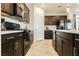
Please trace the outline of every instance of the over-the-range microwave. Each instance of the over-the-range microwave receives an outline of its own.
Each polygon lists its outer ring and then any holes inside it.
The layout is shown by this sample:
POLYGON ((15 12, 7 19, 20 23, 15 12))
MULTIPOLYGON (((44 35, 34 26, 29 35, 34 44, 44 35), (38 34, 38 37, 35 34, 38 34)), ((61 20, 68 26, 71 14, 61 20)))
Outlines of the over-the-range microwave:
POLYGON ((22 18, 22 8, 21 8, 19 3, 17 4, 18 3, 14 3, 14 15, 22 18))

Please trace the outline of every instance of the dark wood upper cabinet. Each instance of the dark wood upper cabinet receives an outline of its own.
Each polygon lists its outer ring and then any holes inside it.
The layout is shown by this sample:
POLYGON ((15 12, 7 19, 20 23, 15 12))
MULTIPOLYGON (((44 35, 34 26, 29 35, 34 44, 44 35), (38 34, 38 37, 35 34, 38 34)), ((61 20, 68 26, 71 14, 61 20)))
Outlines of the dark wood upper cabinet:
POLYGON ((23 15, 23 20, 22 21, 29 23, 29 11, 28 7, 24 4, 23 3, 24 8, 23 15))
POLYGON ((7 14, 12 15, 13 15, 13 3, 1 3, 1 11, 7 14))
POLYGON ((13 16, 19 20, 19 21, 29 23, 29 9, 26 5, 25 3, 1 3, 1 15, 4 16, 13 16))
POLYGON ((58 20, 67 19, 67 16, 45 16, 45 25, 56 25, 58 20))

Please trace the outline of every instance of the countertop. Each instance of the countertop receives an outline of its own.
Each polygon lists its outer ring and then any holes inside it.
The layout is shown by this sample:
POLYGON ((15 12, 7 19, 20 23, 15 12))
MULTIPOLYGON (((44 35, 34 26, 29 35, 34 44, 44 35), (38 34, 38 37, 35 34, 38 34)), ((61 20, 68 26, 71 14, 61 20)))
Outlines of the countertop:
POLYGON ((79 30, 62 30, 54 29, 56 30, 52 30, 55 31, 63 32, 75 34, 79 34, 79 30))
MULTIPOLYGON (((75 34, 79 34, 79 30, 61 30, 55 29, 52 31, 56 31, 69 33, 75 34)), ((23 30, 10 30, 8 31, 1 31, 0 34, 7 34, 12 33, 23 32, 23 30)))
POLYGON ((23 32, 23 30, 10 30, 8 31, 1 31, 0 34, 7 34, 14 33, 23 32))

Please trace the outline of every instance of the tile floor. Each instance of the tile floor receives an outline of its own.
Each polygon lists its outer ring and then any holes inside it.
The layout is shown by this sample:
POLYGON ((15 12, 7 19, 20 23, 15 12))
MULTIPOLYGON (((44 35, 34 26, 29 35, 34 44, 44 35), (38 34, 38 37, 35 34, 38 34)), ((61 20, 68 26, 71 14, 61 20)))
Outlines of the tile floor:
POLYGON ((52 40, 41 40, 43 41, 38 41, 33 43, 31 47, 27 53, 26 56, 58 56, 58 55, 52 46, 52 40))

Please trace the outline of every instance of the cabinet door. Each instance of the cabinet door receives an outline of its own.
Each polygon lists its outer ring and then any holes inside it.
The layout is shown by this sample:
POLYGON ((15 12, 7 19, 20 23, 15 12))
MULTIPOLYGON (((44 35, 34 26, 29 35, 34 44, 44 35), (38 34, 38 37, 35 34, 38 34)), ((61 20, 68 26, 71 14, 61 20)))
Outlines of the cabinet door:
POLYGON ((13 4, 12 3, 8 3, 6 7, 8 8, 6 8, 8 13, 12 15, 13 15, 13 4))
POLYGON ((16 39, 16 41, 14 43, 14 55, 17 56, 22 56, 23 54, 23 49, 22 51, 23 48, 22 43, 23 45, 22 40, 22 38, 20 38, 16 39))
POLYGON ((5 4, 3 3, 1 3, 1 11, 4 11, 5 9, 5 4))
POLYGON ((53 35, 52 31, 50 30, 45 30, 45 34, 43 35, 45 35, 45 39, 52 39, 53 35))
POLYGON ((15 39, 11 37, 13 36, 10 37, 11 33, 10 35, 6 34, 5 35, 1 35, 1 55, 4 56, 13 56, 14 54, 13 43, 13 39, 15 39))
POLYGON ((61 56, 62 54, 62 38, 58 36, 56 36, 56 49, 59 55, 61 56))
POLYGON ((63 42, 63 56, 72 56, 73 54, 73 46, 72 42, 68 41, 64 39, 63 42))
POLYGON ((1 50, 2 56, 22 56, 23 54, 23 42, 22 35, 23 37, 22 33, 13 33, 15 34, 10 34, 2 35, 1 42, 2 42, 1 45, 1 49, 2 51, 1 50))
POLYGON ((2 46, 2 50, 1 53, 2 51, 2 56, 13 56, 14 51, 13 50, 13 43, 8 43, 10 44, 2 44, 1 48, 2 46))
POLYGON ((8 14, 13 15, 13 3, 1 3, 1 11, 8 14))

